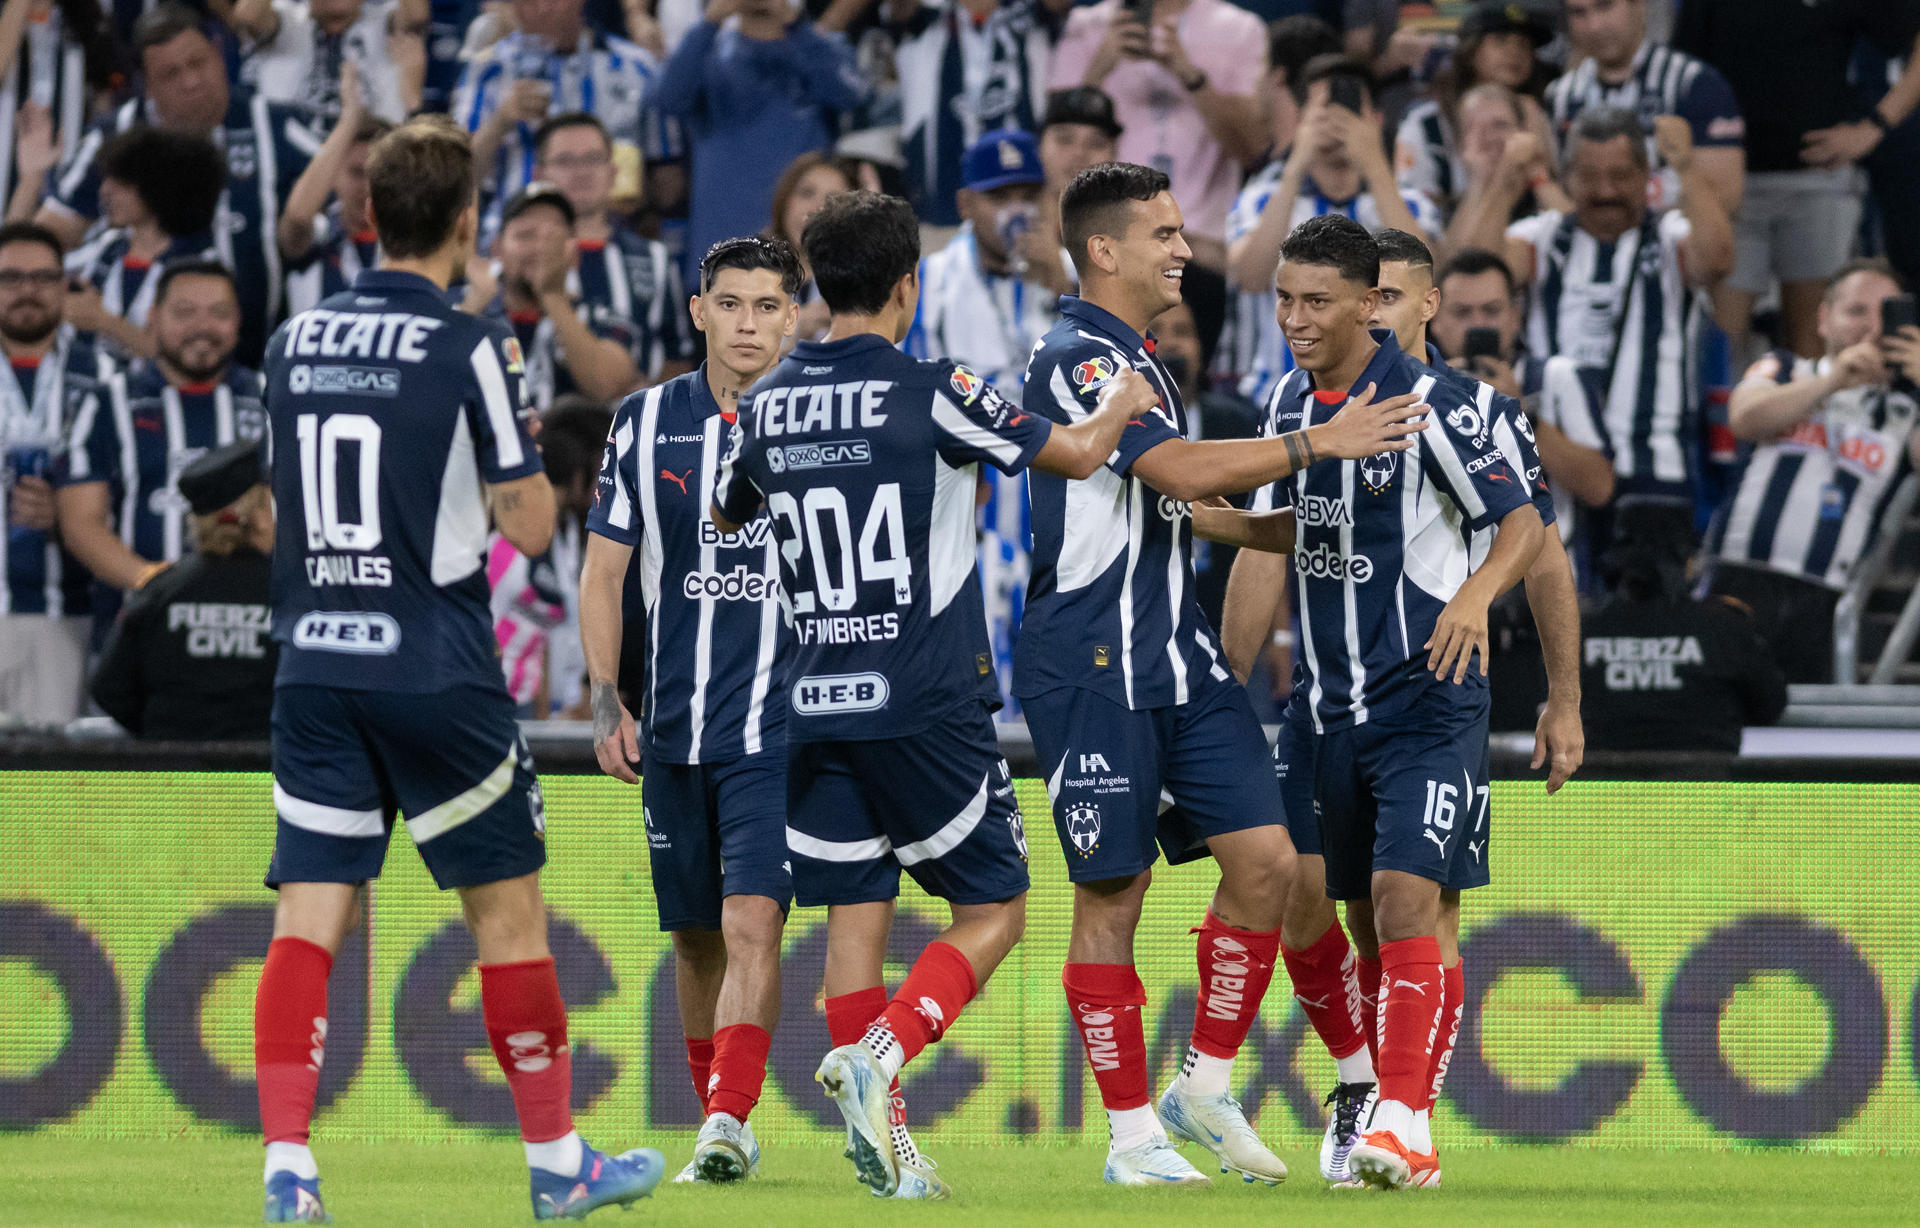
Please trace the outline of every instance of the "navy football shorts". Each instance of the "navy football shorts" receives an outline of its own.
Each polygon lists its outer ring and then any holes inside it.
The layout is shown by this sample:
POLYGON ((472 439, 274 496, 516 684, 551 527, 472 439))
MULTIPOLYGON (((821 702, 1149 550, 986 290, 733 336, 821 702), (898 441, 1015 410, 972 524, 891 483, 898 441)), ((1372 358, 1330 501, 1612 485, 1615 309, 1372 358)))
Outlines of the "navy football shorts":
POLYGON ((1323 856, 1323 846, 1319 819, 1314 807, 1314 795, 1318 741, 1309 715, 1290 704, 1282 715, 1273 751, 1273 770, 1283 798, 1286 824, 1296 851, 1300 855, 1323 856))
POLYGON ((531 758, 504 687, 463 686, 432 694, 379 692, 292 685, 277 688, 270 720, 277 831, 267 886, 293 882, 362 883, 379 875, 397 811, 437 883, 443 889, 477 886, 530 874, 545 865, 543 805, 531 758))
POLYGON ((1483 687, 1436 684, 1406 710, 1325 734, 1320 737, 1315 791, 1325 852, 1328 897, 1338 900, 1370 899, 1373 871, 1400 871, 1428 878, 1448 888, 1467 891, 1489 882, 1487 854, 1489 830, 1488 750, 1489 692, 1483 687))
POLYGON ((642 804, 660 927, 664 931, 687 929, 719 930, 723 900, 729 894, 771 897, 785 910, 792 900, 792 875, 788 867, 785 832, 787 755, 784 749, 774 749, 721 762, 690 765, 658 761, 649 750, 642 753, 642 804))
POLYGON ((1061 688, 1023 701, 1039 765, 1045 777, 1070 881, 1088 882, 1133 876, 1150 868, 1162 850, 1171 865, 1206 857, 1208 838, 1253 827, 1285 824, 1284 806, 1261 727, 1241 686, 1217 681, 1182 705, 1135 711, 1084 688, 1061 688))
POLYGON ((895 899, 903 869, 929 894, 955 904, 978 904, 1012 899, 1028 890, 1027 845, 1012 781, 984 702, 969 701, 923 732, 894 740, 790 743, 787 782, 787 849, 791 855, 796 902, 802 906, 843 905, 895 899))

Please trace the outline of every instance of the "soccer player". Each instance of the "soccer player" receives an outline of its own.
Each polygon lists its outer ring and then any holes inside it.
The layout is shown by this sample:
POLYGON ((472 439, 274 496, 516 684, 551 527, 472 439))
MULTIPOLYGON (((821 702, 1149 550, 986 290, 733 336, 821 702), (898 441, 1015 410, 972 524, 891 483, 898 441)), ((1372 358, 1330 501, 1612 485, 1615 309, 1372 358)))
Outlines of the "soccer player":
POLYGON ((1072 423, 1094 408, 1117 379, 1146 378, 1161 407, 1128 427, 1117 451, 1083 482, 1033 476, 1034 572, 1015 668, 1015 693, 1023 700, 1075 890, 1073 930, 1062 982, 1108 1112, 1112 1136, 1105 1180, 1130 1185, 1208 1181, 1170 1145, 1162 1125, 1214 1152, 1224 1170, 1276 1184, 1287 1170, 1254 1134, 1228 1090, 1229 1072, 1269 983, 1293 857, 1259 722, 1221 660, 1218 642, 1195 597, 1188 500, 1255 489, 1325 456, 1362 457, 1406 447, 1405 435, 1421 430, 1412 395, 1372 405, 1364 395, 1341 419, 1275 440, 1190 442, 1177 385, 1155 357, 1147 323, 1181 300, 1181 276, 1190 254, 1166 174, 1139 165, 1107 163, 1080 173, 1061 196, 1063 236, 1084 288, 1031 356, 1024 396, 1028 416, 1072 423), (1200 990, 1192 1039, 1180 1076, 1152 1108, 1141 1015, 1146 995, 1134 967, 1134 937, 1159 840, 1175 863, 1212 853, 1222 880, 1198 934, 1200 990))
POLYGON ((477 947, 485 1031, 515 1104, 529 1168, 535 1218, 571 1217, 648 1195, 666 1170, 660 1153, 642 1150, 611 1158, 587 1146, 571 1126, 568 1024, 549 948, 538 871, 545 862, 542 796, 496 662, 482 558, 490 522, 523 554, 544 552, 554 529, 554 498, 529 432, 521 353, 503 327, 453 311, 444 290, 471 253, 477 222, 474 161, 467 137, 443 117, 413 120, 377 143, 369 158, 370 201, 383 265, 360 275, 353 288, 290 320, 272 338, 266 375, 273 450, 271 483, 279 513, 273 572, 274 636, 282 645, 271 730, 278 834, 267 882, 280 890, 274 934, 255 1000, 255 1057, 266 1149, 266 1219, 324 1222, 315 1161, 307 1143, 326 1031, 328 971, 354 916, 359 888, 378 874, 397 809, 439 886, 457 890, 477 947))
POLYGON ((816 1075, 846 1117, 850 1155, 861 1180, 883 1195, 941 1199, 949 1192, 927 1161, 891 1128, 889 1085, 904 1064, 945 1033, 1021 936, 1028 879, 1021 817, 989 714, 998 686, 992 674, 973 544, 977 464, 1086 476, 1112 452, 1129 417, 1153 405, 1154 392, 1136 375, 1114 381, 1081 421, 1059 427, 1006 401, 977 374, 950 361, 915 361, 896 349, 916 315, 920 234, 913 212, 903 200, 858 191, 833 196, 805 226, 802 245, 833 322, 825 342, 804 342, 760 384, 718 479, 711 516, 722 533, 740 533, 767 503, 782 557, 781 596, 795 635, 789 666, 787 837, 798 903, 829 906, 825 1009, 835 1044, 816 1075), (951 909, 952 924, 924 950, 889 1004, 880 985, 901 870, 951 909))
POLYGON ((746 1121, 760 1093, 780 1001, 779 963, 785 911, 793 894, 786 850, 785 648, 776 543, 764 515, 736 533, 718 534, 706 516, 720 459, 732 446, 742 394, 774 365, 797 324, 795 298, 803 281, 798 254, 783 240, 746 237, 716 243, 701 261, 701 294, 690 301, 693 326, 707 336, 709 360, 698 369, 626 398, 616 415, 592 510, 581 584, 580 624, 591 684, 596 754, 604 771, 629 784, 645 778, 644 815, 661 927, 672 935, 681 1017, 694 1084, 708 1115, 683 1180, 736 1181, 757 1169, 759 1150, 746 1121), (624 585, 635 545, 641 548, 648 668, 641 737, 617 691, 624 585))

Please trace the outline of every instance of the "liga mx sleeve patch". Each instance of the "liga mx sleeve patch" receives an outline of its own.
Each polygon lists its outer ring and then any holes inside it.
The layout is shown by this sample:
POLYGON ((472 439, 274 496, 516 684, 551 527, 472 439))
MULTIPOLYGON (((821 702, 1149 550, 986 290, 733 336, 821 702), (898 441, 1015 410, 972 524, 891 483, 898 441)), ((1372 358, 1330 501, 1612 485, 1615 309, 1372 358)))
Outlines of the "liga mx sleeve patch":
POLYGON ((1071 373, 1071 380, 1077 392, 1083 395, 1093 392, 1115 379, 1120 373, 1120 364, 1109 356, 1097 356, 1083 361, 1076 365, 1071 373))
POLYGON ((949 383, 954 392, 959 398, 962 405, 970 405, 979 395, 985 384, 984 379, 964 366, 956 364, 951 373, 949 383))

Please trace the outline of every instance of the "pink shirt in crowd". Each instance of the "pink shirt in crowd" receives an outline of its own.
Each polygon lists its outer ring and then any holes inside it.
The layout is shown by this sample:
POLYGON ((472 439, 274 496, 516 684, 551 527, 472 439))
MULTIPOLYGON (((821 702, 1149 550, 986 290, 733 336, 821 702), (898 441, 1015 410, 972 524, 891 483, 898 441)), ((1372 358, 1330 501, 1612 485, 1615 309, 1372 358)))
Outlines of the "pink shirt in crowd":
MULTIPOLYGON (((1154 60, 1122 60, 1101 86, 1114 99, 1118 119, 1125 129, 1118 142, 1118 159, 1151 166, 1168 174, 1190 234, 1224 241, 1227 218, 1241 182, 1242 168, 1209 133, 1204 119, 1178 79, 1154 60)), ((1258 17, 1223 0, 1192 0, 1177 24, 1180 40, 1195 67, 1206 73, 1215 91, 1250 97, 1255 95, 1265 70, 1266 31, 1258 17)), ((1080 84, 1120 2, 1105 0, 1097 5, 1073 9, 1053 56, 1050 89, 1080 84)))

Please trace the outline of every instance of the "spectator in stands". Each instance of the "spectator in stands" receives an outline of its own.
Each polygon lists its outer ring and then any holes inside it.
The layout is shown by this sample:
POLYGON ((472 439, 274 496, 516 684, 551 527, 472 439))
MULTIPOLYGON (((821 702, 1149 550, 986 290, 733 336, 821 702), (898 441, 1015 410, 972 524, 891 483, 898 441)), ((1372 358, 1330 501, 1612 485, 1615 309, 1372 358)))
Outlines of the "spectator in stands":
POLYGON ((0 573, 0 718, 36 725, 61 725, 79 715, 88 642, 91 576, 58 539, 53 478, 72 419, 89 410, 98 394, 97 361, 91 347, 61 322, 65 282, 58 241, 51 233, 28 222, 0 226, 0 408, 0 573))
POLYGON ((852 171, 843 162, 816 151, 800 155, 782 171, 773 191, 769 222, 763 233, 786 240, 800 256, 806 279, 797 300, 800 317, 794 336, 789 342, 818 339, 828 327, 829 313, 812 280, 800 240, 806 222, 832 194, 853 190, 856 186, 852 171))
POLYGON ((1296 88, 1308 64, 1323 56, 1340 54, 1343 46, 1339 32, 1318 17, 1300 13, 1272 23, 1268 31, 1268 76, 1261 93, 1267 112, 1269 141, 1268 161, 1282 157, 1291 145, 1300 118, 1301 104, 1296 88))
POLYGON ((561 395, 577 390, 599 402, 614 402, 644 382, 635 361, 639 335, 629 322, 603 317, 595 320, 567 286, 578 254, 572 231, 577 219, 569 199, 553 184, 533 180, 507 204, 493 251, 499 267, 497 282, 476 262, 471 263, 463 310, 500 319, 511 326, 522 348, 529 399, 543 412, 561 395))
POLYGON ((247 45, 240 78, 272 101, 304 106, 318 121, 331 124, 342 110, 341 76, 343 65, 353 64, 365 94, 366 111, 394 125, 419 108, 426 63, 420 34, 428 19, 429 0, 236 0, 223 17, 247 45))
MULTIPOLYGON (((1041 123, 1038 148, 1045 181, 1034 226, 1021 241, 1021 253, 1031 262, 1041 253, 1061 249, 1059 200, 1067 184, 1084 168, 1115 159, 1121 126, 1116 119, 1112 99, 1096 87, 1077 86, 1050 92, 1041 123)), ((1072 273, 1070 260, 1065 267, 1070 278, 1072 273)))
MULTIPOLYGON (((590 718, 585 685, 586 665, 579 638, 578 600, 585 520, 593 505, 599 468, 611 428, 612 416, 603 405, 578 395, 559 398, 543 416, 540 439, 544 468, 556 491, 557 523, 550 554, 562 599, 564 615, 548 632, 548 697, 552 710, 569 720, 590 718)), ((639 583, 630 581, 630 600, 639 606, 639 583)))
MULTIPOLYGON (((1690 125, 1695 162, 1731 217, 1740 207, 1746 168, 1745 122, 1731 86, 1715 67, 1649 37, 1647 0, 1566 0, 1567 32, 1578 65, 1547 87, 1546 103, 1555 138, 1564 142, 1580 114, 1592 108, 1615 107, 1634 111, 1646 132, 1653 133, 1659 116, 1678 116, 1690 125)), ((1670 169, 1656 161, 1652 205, 1657 211, 1673 206, 1680 184, 1670 169)))
POLYGON ((219 51, 201 27, 199 14, 177 3, 163 3, 147 11, 135 25, 134 43, 139 53, 145 94, 118 108, 91 130, 59 174, 52 192, 35 217, 73 249, 101 214, 99 153, 111 136, 142 123, 214 141, 225 153, 227 172, 220 211, 227 224, 214 227, 214 245, 238 285, 241 310, 238 357, 244 364, 258 363, 268 335, 280 316, 284 291, 277 235, 278 216, 287 195, 319 144, 298 109, 267 101, 244 86, 229 86, 219 51))
POLYGON ((1463 18, 1456 47, 1433 85, 1432 97, 1409 108, 1398 129, 1395 155, 1401 187, 1421 192, 1449 214, 1465 194, 1468 180, 1463 105, 1468 95, 1481 84, 1496 84, 1512 92, 1519 115, 1519 127, 1547 135, 1544 114, 1531 96, 1545 77, 1536 53, 1556 37, 1552 20, 1525 5, 1504 0, 1482 0, 1463 18))
POLYGON ((1744 115, 1747 180, 1737 221, 1737 266, 1715 301, 1721 326, 1738 341, 1746 336, 1755 302, 1777 278, 1780 285, 1780 341, 1795 353, 1810 357, 1822 353, 1817 312, 1827 282, 1850 255, 1863 210, 1864 178, 1857 165, 1920 105, 1920 4, 1902 0, 1881 3, 1807 4, 1802 0, 1686 0, 1676 21, 1674 45, 1717 68, 1726 77, 1744 115), (1907 60, 1896 85, 1872 108, 1861 106, 1849 75, 1850 60, 1861 39, 1907 60))
MULTIPOLYGON (((117 61, 112 38, 97 0, 5 0, 0 6, 0 205, 10 201, 23 181, 36 204, 45 172, 59 160, 71 156, 85 132, 95 95, 111 88, 117 61), (36 159, 28 153, 26 166, 15 165, 22 147, 46 151, 36 159)), ((23 213, 8 216, 31 216, 31 203, 23 213)))
POLYGON ((595 116, 575 111, 550 118, 535 135, 535 177, 558 188, 573 207, 576 218, 574 233, 578 259, 569 287, 594 324, 613 323, 633 331, 635 364, 647 383, 656 383, 691 369, 691 346, 680 279, 664 244, 641 237, 616 216, 611 206, 615 177, 612 143, 608 132, 595 116))
MULTIPOLYGON (((1531 289, 1528 348, 1536 354, 1568 357, 1584 374, 1580 386, 1591 389, 1591 432, 1574 431, 1562 418, 1553 418, 1578 440, 1602 440, 1617 472, 1617 498, 1647 505, 1652 515, 1667 515, 1683 540, 1692 536, 1699 409, 1689 377, 1693 290, 1712 288, 1732 265, 1732 227, 1724 208, 1692 159, 1690 127, 1678 117, 1659 116, 1655 135, 1662 158, 1681 178, 1679 207, 1663 215, 1652 214, 1647 205, 1649 166, 1645 132, 1632 112, 1605 107, 1586 111, 1571 129, 1566 171, 1573 212, 1549 211, 1508 226, 1506 218, 1529 184, 1537 138, 1525 132, 1512 137, 1495 192, 1469 204, 1479 213, 1460 228, 1479 246, 1502 253, 1516 282, 1531 289)), ((1608 526, 1595 523, 1596 543, 1607 540, 1608 526)))
POLYGON ((1487 194, 1501 192, 1500 175, 1509 144, 1521 133, 1529 139, 1519 142, 1520 148, 1533 151, 1533 159, 1527 169, 1528 185, 1508 214, 1512 222, 1546 210, 1571 211, 1570 201, 1551 173, 1550 144, 1528 125, 1527 100, 1497 83, 1484 83, 1469 91, 1459 102, 1459 161, 1464 173, 1464 194, 1454 199, 1455 208, 1445 237, 1449 246, 1463 246, 1470 241, 1461 229, 1482 211, 1487 194), (1458 207, 1474 201, 1476 208, 1458 207))
POLYGON ((1238 391, 1249 400, 1262 404, 1275 383, 1292 367, 1291 355, 1275 317, 1273 281, 1283 240, 1301 222, 1329 212, 1345 213, 1373 231, 1387 225, 1437 243, 1442 222, 1436 206, 1422 195, 1397 188, 1364 68, 1341 56, 1327 56, 1310 62, 1293 90, 1304 109, 1290 150, 1251 179, 1235 204, 1229 227, 1230 282, 1242 297, 1236 312, 1236 341, 1241 321, 1257 321, 1254 345, 1243 350, 1247 361, 1238 391), (1338 96, 1359 99, 1359 112, 1334 99, 1338 96))
POLYGON ((1889 265, 1876 260, 1851 262, 1833 281, 1819 310, 1818 327, 1826 352, 1817 362, 1777 349, 1755 364, 1732 394, 1728 417, 1735 436, 1754 445, 1710 537, 1711 592, 1746 604, 1791 683, 1834 682, 1834 611, 1858 564, 1879 536, 1892 493, 1920 459, 1920 328, 1882 337, 1881 303, 1905 288, 1889 265))
POLYGON ((1194 309, 1208 351, 1219 338, 1227 310, 1227 219, 1245 168, 1257 163, 1270 143, 1258 91, 1266 71, 1264 30, 1257 17, 1223 0, 1153 0, 1148 21, 1141 21, 1142 8, 1116 0, 1073 9, 1055 52, 1050 84, 1056 87, 1095 85, 1111 96, 1124 129, 1118 140, 1119 158, 1168 173, 1186 223, 1184 235, 1194 254, 1183 274, 1184 295, 1194 309))
POLYGON ((963 154, 987 132, 1009 127, 1033 132, 1042 117, 1051 50, 1074 0, 882 0, 882 12, 896 39, 895 61, 901 86, 901 137, 907 165, 908 196, 924 224, 949 228, 963 221, 956 202, 963 154))
POLYGON ((687 32, 652 91, 651 101, 663 114, 685 123, 692 147, 693 176, 683 276, 692 285, 699 258, 718 240, 755 232, 767 215, 781 170, 802 154, 831 149, 836 116, 859 105, 868 90, 842 32, 848 19, 867 0, 838 0, 818 25, 794 20, 791 0, 709 0, 702 21, 687 32))
POLYGON ((290 191, 279 225, 279 242, 287 271, 289 313, 306 310, 328 296, 350 287, 362 271, 376 267, 380 245, 368 209, 369 192, 366 165, 372 145, 393 126, 365 109, 356 68, 349 61, 341 66, 341 109, 325 142, 290 191))
POLYGON ((266 423, 258 374, 234 363, 242 309, 231 272, 215 261, 183 261, 166 266, 159 275, 151 323, 157 358, 108 378, 100 396, 76 417, 57 494, 60 530, 67 545, 104 585, 120 590, 139 589, 189 550, 188 505, 176 486, 183 463, 203 450, 262 437, 266 423))
POLYGON ((1690 600, 1684 593, 1684 559, 1663 536, 1651 541, 1626 540, 1608 554, 1606 571, 1612 595, 1585 616, 1581 644, 1583 712, 1588 751, 1739 753, 1743 726, 1773 724, 1787 706, 1786 680, 1745 610, 1720 598, 1690 600))
MULTIPOLYGON (((1261 408, 1230 390, 1215 391, 1208 386, 1203 350, 1192 310, 1185 302, 1164 311, 1152 322, 1151 333, 1155 340, 1155 356, 1176 383, 1188 413, 1188 437, 1196 440, 1251 439, 1259 433, 1261 408)), ((1197 587, 1196 596, 1214 626, 1219 625, 1235 548, 1195 538, 1193 545, 1197 587)), ((1232 500, 1238 506, 1246 506, 1245 495, 1232 500)))
POLYGON ((148 325, 157 282, 153 269, 180 258, 218 258, 213 229, 225 181, 225 159, 207 138, 139 125, 120 133, 104 146, 98 158, 101 173, 100 200, 105 229, 66 260, 75 285, 66 308, 66 320, 93 338, 103 354, 122 363, 155 353, 148 325))
POLYGON ((177 491, 191 513, 193 553, 130 597, 95 669, 90 692, 101 709, 137 738, 182 742, 267 738, 278 649, 271 636, 270 578, 275 526, 273 502, 265 481, 261 444, 257 441, 241 441, 206 453, 180 471, 177 491))

